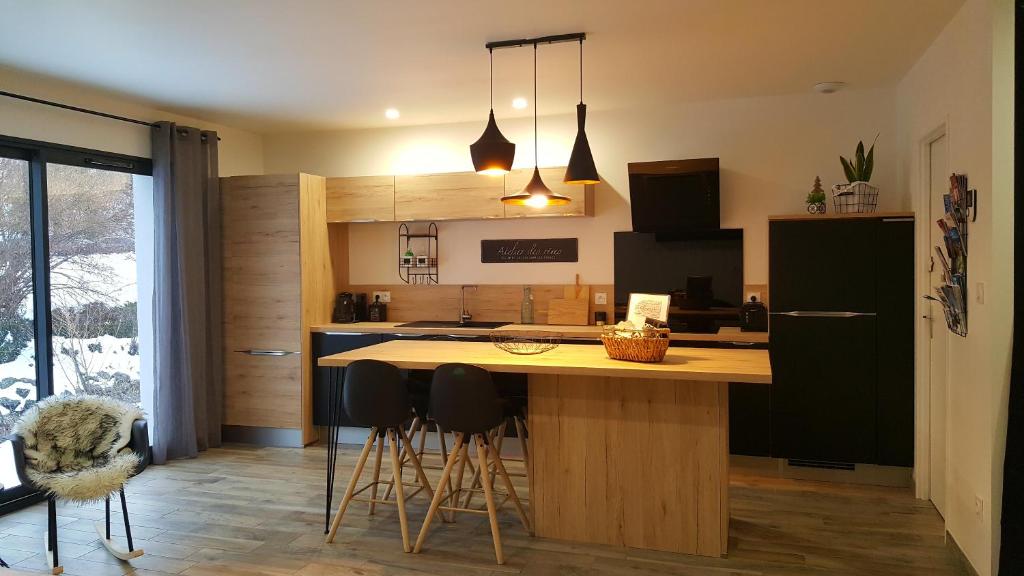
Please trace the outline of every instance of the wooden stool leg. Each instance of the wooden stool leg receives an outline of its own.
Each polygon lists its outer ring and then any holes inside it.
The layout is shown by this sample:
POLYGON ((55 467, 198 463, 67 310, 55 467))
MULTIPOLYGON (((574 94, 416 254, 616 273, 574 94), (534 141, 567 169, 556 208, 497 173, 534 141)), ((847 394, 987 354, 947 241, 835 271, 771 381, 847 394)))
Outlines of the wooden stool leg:
POLYGON ((405 504, 404 489, 402 482, 402 466, 400 461, 396 435, 394 429, 389 428, 386 432, 389 441, 393 472, 394 483, 397 500, 398 509, 403 542, 403 548, 406 553, 411 551, 407 517, 405 504))
POLYGON ((413 552, 416 553, 420 552, 433 517, 437 512, 441 499, 445 496, 441 486, 449 483, 451 472, 454 467, 459 454, 462 449, 464 440, 463 434, 457 433, 455 437, 455 445, 454 450, 447 460, 443 473, 432 501, 420 532, 417 538, 413 552))
POLYGON ((488 448, 482 434, 476 434, 475 438, 477 449, 477 466, 481 473, 481 482, 484 491, 497 564, 504 564, 504 560, 496 507, 493 492, 491 487, 489 467, 487 461, 488 448))
POLYGON ((415 470, 418 481, 427 492, 430 498, 433 499, 433 492, 428 479, 422 467, 422 464, 417 453, 411 446, 411 439, 406 435, 404 431, 399 429, 403 445, 409 447, 406 453, 415 470))
POLYGON ((530 473, 529 458, 529 452, 527 438, 527 431, 525 421, 519 416, 514 416, 514 422, 517 436, 519 440, 521 447, 525 469, 528 477, 530 473))
MULTIPOLYGON (((383 441, 377 441, 376 452, 371 491, 371 500, 368 509, 368 515, 374 515, 375 513, 376 504, 374 501, 377 497, 379 479, 382 462, 384 443, 383 441)), ((387 495, 385 495, 385 500, 387 499, 387 495)))
POLYGON ((515 507, 522 523, 528 533, 532 533, 530 521, 524 508, 517 494, 496 447, 492 447, 491 452, 494 458, 496 475, 501 476, 506 488, 507 492, 515 507))
POLYGON ((377 433, 377 428, 373 427, 362 450, 351 478, 344 497, 342 501, 339 505, 338 511, 332 523, 330 531, 326 540, 327 543, 332 543, 339 528, 345 511, 354 494, 358 481, 369 454, 371 448, 376 439, 377 433))
MULTIPOLYGON (((452 507, 457 507, 460 500, 466 464, 469 459, 468 452, 468 444, 464 443, 459 454, 459 463, 455 486, 450 503, 452 507)), ((450 510, 449 522, 455 522, 456 510, 450 510)))
MULTIPOLYGON (((404 441, 402 447, 400 454, 400 461, 403 467, 407 459, 407 454, 408 446, 407 441, 404 441)), ((415 435, 419 425, 419 417, 415 416, 411 424, 409 434, 413 436, 415 435)), ((394 478, 392 477, 391 483, 386 487, 383 500, 389 500, 394 484, 394 478)))
MULTIPOLYGON (((480 487, 480 472, 478 469, 474 474, 471 484, 471 488, 466 497, 463 507, 469 508, 475 494, 472 490, 480 487)), ((497 428, 499 438, 503 437, 505 431, 506 423, 504 422, 497 428)), ((496 445, 499 455, 501 451, 500 439, 499 443, 496 445)), ((492 478, 492 489, 493 487, 493 476, 492 478)))
MULTIPOLYGON (((516 431, 521 447, 524 467, 527 480, 528 494, 531 500, 529 509, 531 522, 531 528, 535 525, 533 496, 532 472, 530 462, 528 439, 527 437, 528 431, 525 420, 519 416, 515 416, 514 421, 516 431)), ((531 530, 531 536, 535 533, 531 530)))

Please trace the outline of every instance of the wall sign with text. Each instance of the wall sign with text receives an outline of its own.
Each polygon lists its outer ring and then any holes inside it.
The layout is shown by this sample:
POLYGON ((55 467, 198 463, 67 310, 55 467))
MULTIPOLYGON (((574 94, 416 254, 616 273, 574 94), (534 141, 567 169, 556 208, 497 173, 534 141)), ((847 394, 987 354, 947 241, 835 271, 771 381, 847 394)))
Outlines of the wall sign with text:
POLYGON ((518 239, 496 240, 481 240, 481 263, 528 263, 551 262, 578 262, 578 238, 557 238, 555 239, 518 239))

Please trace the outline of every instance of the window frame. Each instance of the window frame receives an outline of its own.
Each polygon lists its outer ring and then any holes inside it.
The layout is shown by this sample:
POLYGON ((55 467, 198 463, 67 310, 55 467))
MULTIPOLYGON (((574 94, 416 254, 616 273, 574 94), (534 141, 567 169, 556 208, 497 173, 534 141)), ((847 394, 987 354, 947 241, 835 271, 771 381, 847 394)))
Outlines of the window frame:
MULTIPOLYGON (((129 155, 0 135, 0 157, 29 161, 29 190, 33 288, 34 303, 33 307, 34 339, 36 366, 36 401, 53 395, 52 320, 51 316, 49 255, 49 222, 46 179, 47 165, 51 163, 148 176, 154 175, 152 159, 129 155)), ((0 491, 0 516, 43 500, 44 495, 24 485, 0 491)))

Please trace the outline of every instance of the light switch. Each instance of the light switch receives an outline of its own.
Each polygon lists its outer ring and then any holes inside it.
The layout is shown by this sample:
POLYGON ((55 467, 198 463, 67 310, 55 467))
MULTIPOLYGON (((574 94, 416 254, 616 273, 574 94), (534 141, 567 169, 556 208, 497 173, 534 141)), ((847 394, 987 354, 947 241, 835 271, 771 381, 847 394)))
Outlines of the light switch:
POLYGON ((380 302, 385 303, 391 303, 390 295, 390 291, 374 291, 373 294, 374 299, 376 299, 378 295, 380 302))
POLYGON ((595 292, 595 298, 594 302, 598 305, 607 305, 607 293, 603 292, 595 292))

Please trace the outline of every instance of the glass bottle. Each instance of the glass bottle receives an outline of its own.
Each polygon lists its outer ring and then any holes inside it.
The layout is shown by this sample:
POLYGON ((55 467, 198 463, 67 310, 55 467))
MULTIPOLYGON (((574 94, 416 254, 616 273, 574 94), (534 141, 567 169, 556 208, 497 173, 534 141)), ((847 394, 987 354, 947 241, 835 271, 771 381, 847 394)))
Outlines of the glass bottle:
POLYGON ((523 298, 521 306, 521 324, 534 324, 534 306, 532 290, 530 286, 524 286, 523 291, 523 298))

